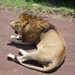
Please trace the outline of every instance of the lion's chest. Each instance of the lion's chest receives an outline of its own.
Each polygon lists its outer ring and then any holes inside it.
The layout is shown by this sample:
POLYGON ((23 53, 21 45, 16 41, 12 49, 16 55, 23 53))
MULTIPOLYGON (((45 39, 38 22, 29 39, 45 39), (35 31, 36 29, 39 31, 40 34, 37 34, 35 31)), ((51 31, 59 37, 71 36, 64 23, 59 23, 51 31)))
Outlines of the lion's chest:
POLYGON ((30 33, 32 34, 28 33, 30 34, 26 34, 24 38, 25 41, 28 42, 34 43, 38 41, 39 39, 39 35, 38 34, 30 33))

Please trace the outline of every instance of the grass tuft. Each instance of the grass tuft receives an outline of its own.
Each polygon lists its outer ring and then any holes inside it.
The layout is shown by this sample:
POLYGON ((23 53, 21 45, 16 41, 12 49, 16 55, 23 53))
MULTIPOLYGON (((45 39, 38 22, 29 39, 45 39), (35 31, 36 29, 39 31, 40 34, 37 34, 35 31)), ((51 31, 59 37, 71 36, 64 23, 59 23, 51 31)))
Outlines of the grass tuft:
POLYGON ((48 0, 2 0, 0 1, 0 5, 3 5, 3 6, 9 6, 11 7, 10 9, 18 12, 21 11, 22 9, 29 10, 29 11, 35 11, 36 12, 36 10, 47 12, 46 11, 50 11, 51 13, 61 13, 64 16, 66 15, 71 15, 71 16, 74 15, 75 16, 75 4, 74 4, 73 0, 72 1, 69 0, 69 1, 66 2, 59 2, 59 3, 50 3, 50 2, 48 2, 48 0), (12 9, 11 8, 12 8, 12 9))

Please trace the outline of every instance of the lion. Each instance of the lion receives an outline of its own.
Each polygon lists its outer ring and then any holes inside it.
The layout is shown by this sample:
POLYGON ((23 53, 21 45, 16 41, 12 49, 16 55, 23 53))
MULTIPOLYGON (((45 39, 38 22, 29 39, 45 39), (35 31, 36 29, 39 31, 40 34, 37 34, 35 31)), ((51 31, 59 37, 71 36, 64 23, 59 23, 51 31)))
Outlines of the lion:
POLYGON ((36 46, 36 50, 28 53, 28 52, 25 51, 21 49, 19 49, 19 52, 23 55, 21 56, 16 56, 12 54, 9 54, 7 55, 9 59, 10 58, 14 61, 25 67, 39 71, 44 72, 48 72, 53 70, 59 66, 63 63, 66 55, 66 47, 65 42, 63 38, 58 32, 56 28, 54 26, 44 19, 38 16, 32 14, 26 13, 22 13, 19 18, 14 21, 10 23, 10 25, 12 28, 18 35, 17 37, 15 36, 11 36, 10 38, 11 42, 18 44, 25 45, 30 45, 35 44, 36 46), (36 66, 23 63, 24 62, 25 62, 29 60, 33 60, 41 64, 43 66, 41 67, 36 66))

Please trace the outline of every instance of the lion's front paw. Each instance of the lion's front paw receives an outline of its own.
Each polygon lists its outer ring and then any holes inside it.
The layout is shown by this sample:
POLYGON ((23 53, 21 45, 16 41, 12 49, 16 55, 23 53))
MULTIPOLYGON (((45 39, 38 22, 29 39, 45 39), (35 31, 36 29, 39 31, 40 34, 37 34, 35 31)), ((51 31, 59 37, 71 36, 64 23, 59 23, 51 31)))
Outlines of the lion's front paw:
POLYGON ((19 36, 11 36, 10 39, 10 41, 15 43, 16 41, 21 40, 23 39, 19 36))
POLYGON ((17 36, 18 37, 14 36, 11 36, 10 39, 11 42, 16 43, 17 42, 19 37, 17 36))
POLYGON ((10 41, 16 44, 21 44, 23 45, 28 44, 23 42, 21 37, 19 36, 11 36, 10 39, 10 41))
POLYGON ((12 40, 16 38, 16 36, 11 36, 10 39, 11 43, 12 42, 14 41, 12 40))

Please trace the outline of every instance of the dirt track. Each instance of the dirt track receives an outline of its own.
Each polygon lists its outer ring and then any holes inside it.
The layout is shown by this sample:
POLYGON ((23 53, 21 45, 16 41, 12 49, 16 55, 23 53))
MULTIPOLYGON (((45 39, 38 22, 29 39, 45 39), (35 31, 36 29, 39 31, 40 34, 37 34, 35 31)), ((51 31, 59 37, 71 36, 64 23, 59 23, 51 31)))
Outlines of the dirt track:
MULTIPOLYGON (((15 35, 10 26, 9 25, 10 22, 15 19, 20 15, 18 14, 14 14, 4 13, 0 12, 0 75, 36 75, 34 74, 41 75, 46 75, 46 73, 42 73, 37 71, 26 68, 20 65, 8 60, 7 58, 7 54, 11 53, 17 55, 18 55, 18 49, 21 48, 27 51, 31 51, 35 49, 34 48, 33 46, 24 46, 16 45, 12 43, 9 41, 9 37, 12 35, 15 35)), ((52 73, 47 73, 47 75, 75 75, 75 22, 70 22, 66 20, 62 21, 56 20, 57 19, 53 19, 49 17, 48 18, 47 17, 48 21, 55 25, 57 29, 64 38, 66 43, 67 49, 67 55, 65 61, 61 67, 59 68, 58 69, 58 70, 52 73)))

